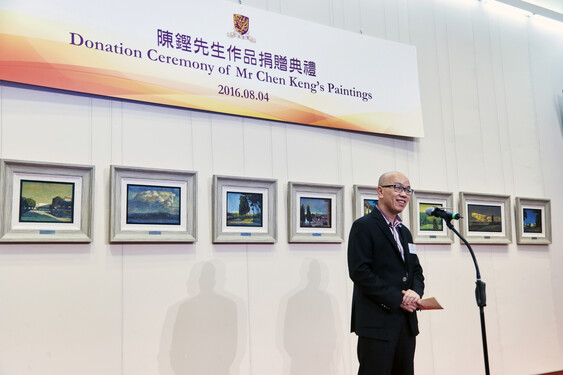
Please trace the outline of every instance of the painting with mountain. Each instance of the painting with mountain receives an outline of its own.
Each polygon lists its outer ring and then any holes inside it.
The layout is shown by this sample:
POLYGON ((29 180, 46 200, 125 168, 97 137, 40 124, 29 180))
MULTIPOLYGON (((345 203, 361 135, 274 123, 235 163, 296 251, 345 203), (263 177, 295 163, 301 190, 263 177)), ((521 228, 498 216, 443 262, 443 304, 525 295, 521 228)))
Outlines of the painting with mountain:
POLYGON ((160 186, 127 184, 127 213, 126 220, 127 224, 139 224, 180 225, 180 210, 181 204, 180 200, 181 188, 177 187, 160 186))

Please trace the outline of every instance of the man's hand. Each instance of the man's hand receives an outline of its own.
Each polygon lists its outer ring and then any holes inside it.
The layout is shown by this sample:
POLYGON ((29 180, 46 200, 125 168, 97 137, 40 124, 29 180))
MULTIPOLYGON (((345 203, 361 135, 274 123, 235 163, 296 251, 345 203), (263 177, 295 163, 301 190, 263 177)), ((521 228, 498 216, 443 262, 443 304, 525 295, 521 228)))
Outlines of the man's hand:
POLYGON ((407 305, 401 304, 400 307, 401 308, 404 310, 409 311, 407 312, 412 312, 416 311, 417 307, 416 305, 407 305))
POLYGON ((402 291, 403 295, 403 300, 400 306, 403 309, 409 312, 414 312, 418 307, 418 302, 420 301, 420 297, 417 293, 412 290, 408 289, 410 290, 404 290, 402 291))

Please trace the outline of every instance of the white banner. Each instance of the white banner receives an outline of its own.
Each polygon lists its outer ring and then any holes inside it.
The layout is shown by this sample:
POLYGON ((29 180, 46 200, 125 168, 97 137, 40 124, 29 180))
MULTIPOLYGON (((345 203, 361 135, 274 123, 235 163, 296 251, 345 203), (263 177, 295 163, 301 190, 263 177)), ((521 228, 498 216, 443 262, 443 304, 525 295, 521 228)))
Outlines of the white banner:
POLYGON ((184 1, 179 3, 95 2, 89 6, 68 0, 56 1, 30 0, 4 2, 0 11, 0 36, 1 40, 0 79, 101 95, 287 122, 414 137, 423 136, 415 47, 332 28, 229 2, 210 1, 206 2, 184 1))

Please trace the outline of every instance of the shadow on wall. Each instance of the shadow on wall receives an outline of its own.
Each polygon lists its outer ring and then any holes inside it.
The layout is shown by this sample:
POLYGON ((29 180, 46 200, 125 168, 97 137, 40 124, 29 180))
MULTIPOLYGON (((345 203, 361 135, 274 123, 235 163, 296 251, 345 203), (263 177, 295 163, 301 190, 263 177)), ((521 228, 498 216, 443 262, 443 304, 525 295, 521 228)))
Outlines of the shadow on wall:
POLYGON ((560 116, 559 121, 562 134, 563 136, 563 95, 559 95, 557 98, 558 100, 560 116))
POLYGON ((240 333, 245 331, 238 322, 244 322, 242 305, 239 299, 226 293, 222 288, 225 277, 223 265, 217 262, 208 262, 194 266, 188 284, 188 294, 192 296, 172 306, 168 311, 162 335, 159 357, 159 365, 160 375, 189 375, 193 374, 218 375, 238 374, 240 370, 240 363, 242 355, 238 350, 245 345, 239 345, 242 339, 240 333))
MULTIPOLYGON (((343 350, 338 343, 342 342, 338 334, 337 324, 340 320, 336 318, 334 297, 325 292, 328 272, 325 265, 317 260, 307 260, 303 265, 301 286, 294 292, 289 293, 287 297, 282 300, 280 307, 280 318, 279 323, 283 323, 282 332, 280 333, 283 350, 289 357, 289 375, 302 375, 321 374, 325 375, 342 374, 343 369, 339 369, 341 356, 337 354, 343 350)), ((286 368, 283 373, 288 373, 286 368)))

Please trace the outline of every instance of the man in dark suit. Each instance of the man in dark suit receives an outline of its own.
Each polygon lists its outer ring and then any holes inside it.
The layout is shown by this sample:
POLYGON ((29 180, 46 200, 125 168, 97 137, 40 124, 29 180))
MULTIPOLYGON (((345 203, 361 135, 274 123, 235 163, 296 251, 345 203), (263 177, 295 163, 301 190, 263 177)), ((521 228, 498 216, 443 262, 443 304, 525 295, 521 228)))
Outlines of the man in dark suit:
POLYGON ((413 191, 406 176, 398 172, 387 172, 380 177, 377 189, 379 201, 377 206, 368 214, 354 222, 350 232, 348 248, 348 259, 349 273, 354 285, 352 308, 351 330, 358 335, 358 345, 359 375, 412 375, 414 371, 415 338, 419 331, 416 312, 420 298, 424 290, 424 278, 410 231, 402 224, 398 214, 402 212, 409 201, 413 191))

